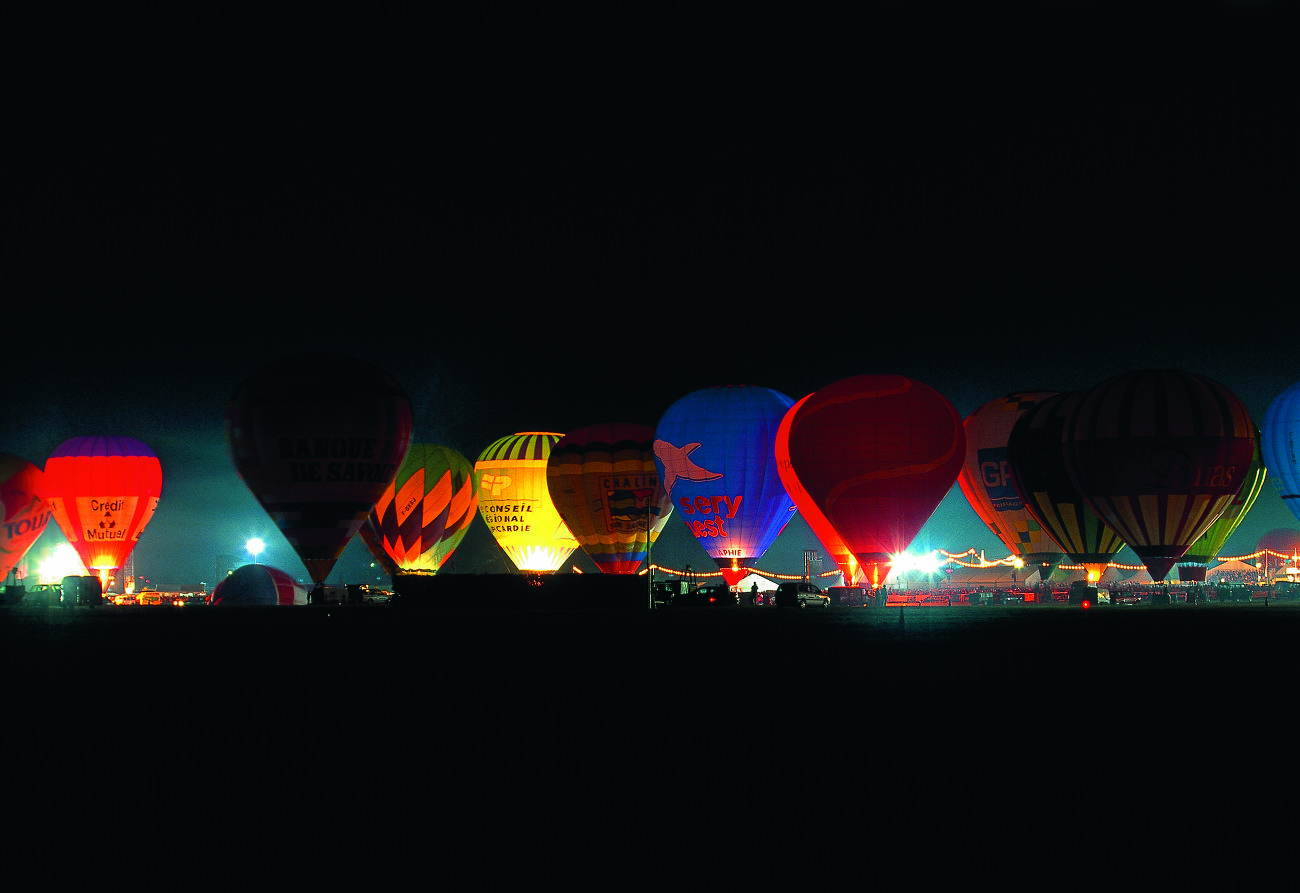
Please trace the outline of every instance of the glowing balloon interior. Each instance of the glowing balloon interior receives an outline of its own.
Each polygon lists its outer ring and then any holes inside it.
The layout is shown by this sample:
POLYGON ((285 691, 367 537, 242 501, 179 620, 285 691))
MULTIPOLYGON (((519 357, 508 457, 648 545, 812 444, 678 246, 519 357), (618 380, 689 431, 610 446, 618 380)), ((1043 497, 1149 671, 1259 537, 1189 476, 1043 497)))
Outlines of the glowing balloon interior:
POLYGON ((481 452, 474 465, 479 511, 497 543, 519 570, 544 573, 556 571, 578 547, 578 542, 563 520, 550 495, 547 480, 547 465, 552 448, 563 436, 553 432, 522 432, 498 439, 481 452))
POLYGON ((0 510, 3 514, 3 524, 0 528, 0 581, 8 576, 19 564, 44 531, 53 513, 42 495, 44 487, 44 476, 40 468, 27 460, 12 454, 0 453, 0 510))
POLYGON ((744 566, 761 558, 792 517, 795 507, 780 478, 774 448, 778 428, 794 400, 770 388, 751 386, 720 386, 697 391, 680 398, 666 411, 656 427, 654 453, 663 484, 674 509, 709 556, 714 559, 728 583, 733 586, 745 575, 744 566))
POLYGON ((788 462, 793 473, 857 559, 873 587, 886 579, 894 556, 904 552, 954 484, 965 457, 965 436, 960 415, 944 396, 926 384, 898 375, 861 375, 837 381, 812 393, 793 417, 782 462, 788 462))
POLYGON ((1223 385, 1203 376, 1178 370, 1139 370, 1108 379, 1081 393, 1062 440, 1066 467, 1077 489, 1102 520, 1115 531, 1145 564, 1154 581, 1162 581, 1176 562, 1232 502, 1247 479, 1256 445, 1256 428, 1243 403, 1223 385))
POLYGON ((162 470, 160 460, 145 443, 129 437, 74 437, 56 448, 45 463, 44 484, 54 518, 88 571, 95 572, 106 589, 114 570, 121 568, 152 518, 162 492, 162 470))
POLYGON ((473 467, 467 458, 452 448, 433 444, 412 444, 393 482, 387 487, 370 514, 367 528, 377 533, 380 546, 399 571, 436 573, 459 545, 475 515, 476 495, 473 467))
POLYGON ((666 504, 666 493, 662 487, 653 452, 654 428, 618 422, 589 426, 567 434, 554 445, 548 460, 547 477, 550 496, 568 527, 584 551, 604 573, 629 574, 638 572, 671 507, 666 504))
POLYGON ((396 474, 409 446, 412 426, 410 401, 394 380, 375 365, 350 357, 321 353, 273 362, 243 383, 227 405, 226 437, 235 468, 304 564, 313 581, 321 584, 396 474))

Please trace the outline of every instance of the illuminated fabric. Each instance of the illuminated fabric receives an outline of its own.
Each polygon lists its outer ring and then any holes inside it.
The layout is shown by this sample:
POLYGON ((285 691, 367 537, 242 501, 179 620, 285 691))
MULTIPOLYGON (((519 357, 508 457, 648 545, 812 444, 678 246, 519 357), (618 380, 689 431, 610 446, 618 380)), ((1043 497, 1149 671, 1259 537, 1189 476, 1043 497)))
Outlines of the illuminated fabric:
POLYGON ((44 472, 46 497, 57 523, 87 570, 99 572, 101 581, 106 580, 112 570, 121 568, 152 518, 162 492, 163 475, 160 460, 145 443, 129 437, 102 436, 72 438, 59 445, 46 462, 44 472))
POLYGON ((653 453, 654 429, 648 426, 623 423, 608 423, 589 426, 567 434, 553 446, 548 460, 547 475, 549 493, 568 529, 573 533, 582 549, 605 574, 636 574, 670 512, 653 453))
POLYGON ((745 575, 744 566, 762 557, 793 516, 795 506, 781 481, 774 450, 779 425, 794 401, 778 391, 758 386, 722 386, 695 391, 672 404, 656 426, 654 451, 658 470, 674 514, 683 521, 732 586, 745 575))
POLYGON ((792 419, 786 448, 791 469, 853 554, 874 586, 884 581, 893 556, 904 552, 954 484, 965 455, 965 438, 960 416, 946 397, 924 383, 898 375, 862 375, 839 380, 812 393, 792 419))
POLYGON ((1042 580, 1046 579, 1064 556, 1062 549, 1029 511, 1014 484, 1007 455, 1007 443, 1015 423, 1031 408, 1053 394, 1049 392, 1021 392, 986 401, 962 422, 966 437, 966 454, 957 482, 971 507, 1012 554, 1022 559, 1027 570, 1037 569, 1042 580))

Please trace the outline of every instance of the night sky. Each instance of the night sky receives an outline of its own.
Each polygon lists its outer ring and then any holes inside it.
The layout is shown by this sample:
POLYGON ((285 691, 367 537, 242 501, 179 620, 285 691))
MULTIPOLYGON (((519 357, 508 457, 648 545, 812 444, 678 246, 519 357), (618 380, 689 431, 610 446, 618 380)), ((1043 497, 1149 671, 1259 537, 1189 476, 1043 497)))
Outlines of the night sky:
MULTIPOLYGON (((638 64, 607 48, 590 58, 566 51, 523 65, 503 51, 421 61, 399 53, 382 68, 348 66, 324 49, 308 63, 270 65, 273 54, 177 77, 133 57, 104 77, 72 79, 19 130, 28 162, 13 171, 3 449, 40 464, 67 437, 116 433, 145 440, 163 460, 164 496, 135 554, 139 572, 165 584, 210 580, 215 554, 238 553, 251 534, 269 541, 263 560, 297 573, 301 567, 233 470, 222 435, 223 406, 243 379, 268 359, 322 349, 368 358, 390 372, 410 394, 417 440, 451 445, 471 458, 501 435, 622 420, 653 424, 680 395, 715 384, 764 384, 797 399, 834 379, 872 371, 908 375, 939 389, 963 415, 1012 390, 1077 390, 1129 369, 1171 366, 1203 373, 1235 390, 1259 423, 1272 399, 1300 378, 1294 348, 1297 284, 1286 227, 1296 207, 1289 85, 1274 73, 1266 4, 1228 4, 1214 45, 1183 40, 1167 25, 1125 45, 1122 61, 1068 35, 1073 4, 1063 3, 1031 41, 973 47, 955 29, 906 42, 882 22, 851 56, 800 66, 771 45, 735 63, 688 67, 686 46, 672 43, 638 64), (1181 57, 1157 63, 1145 49, 1181 46, 1181 57)), ((917 544, 1006 555, 955 487, 917 544)), ((1297 525, 1271 483, 1225 551, 1249 552, 1264 531, 1297 525)), ((457 554, 462 567, 504 571, 480 522, 457 554)), ((708 560, 685 538, 655 558, 664 565, 708 560)), ((366 555, 355 543, 339 570, 359 574, 366 555)), ((807 535, 787 548, 799 573, 807 535)), ((33 550, 38 555, 58 537, 51 528, 33 550)))

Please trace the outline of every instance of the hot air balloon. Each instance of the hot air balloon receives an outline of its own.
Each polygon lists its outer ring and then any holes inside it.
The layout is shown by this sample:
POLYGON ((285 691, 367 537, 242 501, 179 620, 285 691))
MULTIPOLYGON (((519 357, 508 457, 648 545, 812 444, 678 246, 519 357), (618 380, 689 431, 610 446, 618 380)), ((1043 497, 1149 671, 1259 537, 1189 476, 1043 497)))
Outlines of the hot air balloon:
POLYGON ((548 461, 547 478, 550 495, 566 525, 585 552, 603 573, 630 574, 637 573, 671 508, 661 483, 653 451, 655 430, 648 426, 625 423, 597 424, 569 432, 553 446, 548 461))
POLYGON ((0 507, 3 513, 3 524, 0 528, 0 580, 4 579, 21 561, 43 532, 53 513, 43 496, 44 477, 40 468, 22 457, 0 452, 0 507))
POLYGON ((484 449, 475 462, 474 473, 477 484, 479 511, 497 543, 520 571, 546 573, 556 571, 578 547, 578 542, 563 520, 550 495, 547 480, 547 465, 552 448, 564 435, 552 432, 520 432, 497 440, 484 449))
POLYGON ((1027 410, 1015 424, 1008 438, 1007 455, 1012 480, 1026 508, 1072 561, 1083 566, 1090 581, 1098 582, 1114 556, 1126 546, 1122 538, 1102 522, 1076 488, 1065 466, 1062 439, 1067 421, 1078 399, 1077 392, 1046 397, 1027 410))
POLYGON ((761 558, 792 517, 795 507, 779 476, 774 449, 777 429, 794 400, 778 391, 759 386, 720 386, 691 392, 670 406, 656 426, 654 450, 663 485, 674 510, 707 553, 717 563, 727 584, 735 586, 746 575, 745 565, 761 558))
POLYGON ((1281 498, 1295 516, 1300 520, 1300 382, 1297 382, 1273 400, 1267 410, 1261 431, 1263 460, 1280 492, 1281 498))
POLYGON ((460 543, 474 517, 477 504, 473 467, 467 458, 449 446, 411 444, 393 482, 389 484, 371 512, 361 531, 374 530, 382 549, 399 572, 436 573, 460 543))
POLYGON ((96 573, 106 591, 115 571, 121 568, 152 518, 162 491, 162 470, 160 460, 146 444, 134 438, 111 436, 73 438, 60 444, 45 463, 44 477, 46 497, 57 523, 87 570, 96 573))
POLYGON ((1023 561, 1027 574, 1037 568, 1042 582, 1046 580, 1064 556, 1061 548, 1026 507, 1012 479, 1007 453, 1007 443, 1014 425, 1030 409, 1055 392, 1032 391, 1015 393, 988 401, 971 413, 963 422, 966 439, 965 459, 957 481, 972 508, 1013 555, 1023 561))
POLYGON ((323 583, 347 545, 396 474, 409 446, 412 425, 410 401, 396 381, 371 363, 343 355, 313 354, 274 361, 244 382, 229 401, 226 412, 226 438, 233 463, 244 482, 281 531, 316 583, 323 583))
POLYGON ((1144 563, 1154 580, 1159 582, 1214 520, 1227 509, 1247 479, 1255 449, 1256 429, 1243 403, 1226 386, 1200 375, 1179 370, 1138 370, 1110 378, 1083 392, 1066 426, 1063 441, 1065 465, 1076 488, 1102 520, 1116 532, 1144 563))
POLYGON ((857 559, 871 584, 878 587, 888 574, 893 557, 905 551, 954 484, 965 456, 965 436, 960 416, 950 402, 931 386, 903 376, 868 374, 842 379, 813 392, 792 419, 784 457, 793 473, 857 559))
POLYGON ((304 605, 308 603, 308 590, 283 571, 273 567, 259 564, 249 564, 238 568, 222 580, 214 589, 209 604, 216 606, 273 605, 304 605))
POLYGON ((1255 452, 1243 486, 1224 512, 1215 520, 1178 561, 1179 580, 1191 582, 1204 582, 1210 564, 1246 516, 1262 489, 1267 476, 1267 471, 1262 458, 1259 441, 1259 428, 1256 432, 1257 441, 1255 452))
POLYGON ((799 512, 814 534, 831 555, 842 573, 846 585, 852 585, 861 571, 856 558, 800 482, 790 466, 788 447, 789 430, 795 414, 807 400, 806 396, 794 404, 787 411, 778 429, 774 450, 778 460, 778 473, 783 484, 799 512))

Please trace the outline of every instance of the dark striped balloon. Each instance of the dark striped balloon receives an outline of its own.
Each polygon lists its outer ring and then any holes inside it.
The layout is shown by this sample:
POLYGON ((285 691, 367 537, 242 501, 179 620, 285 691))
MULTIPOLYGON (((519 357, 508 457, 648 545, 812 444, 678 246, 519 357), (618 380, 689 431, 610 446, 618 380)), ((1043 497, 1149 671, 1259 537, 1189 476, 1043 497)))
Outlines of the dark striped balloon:
POLYGON ((1117 552, 1125 548, 1123 539, 1102 521, 1085 500, 1070 477, 1064 461, 1062 442, 1066 425, 1078 402, 1079 393, 1073 392, 1048 396, 1028 409, 1014 425, 1007 441, 1007 458, 1013 482, 1026 508, 1072 561, 1083 566, 1092 580, 1098 580, 1117 552))
POLYGON ((1241 400, 1222 384, 1195 373, 1167 369, 1134 371, 1106 380, 1082 393, 1063 434, 1063 456, 1072 481, 1092 508, 1137 554, 1155 580, 1160 581, 1191 546, 1230 505, 1248 477, 1256 442, 1256 428, 1241 400))

